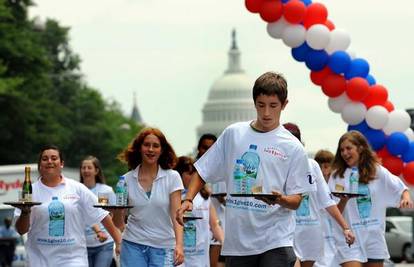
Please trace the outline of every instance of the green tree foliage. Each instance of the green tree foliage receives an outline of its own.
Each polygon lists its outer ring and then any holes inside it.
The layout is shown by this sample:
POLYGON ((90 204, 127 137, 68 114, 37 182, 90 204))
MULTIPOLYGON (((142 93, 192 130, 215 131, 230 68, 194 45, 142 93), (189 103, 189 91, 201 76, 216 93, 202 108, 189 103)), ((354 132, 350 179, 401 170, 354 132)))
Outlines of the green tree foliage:
POLYGON ((69 42, 69 28, 60 26, 57 21, 51 20, 41 23, 37 20, 29 20, 26 13, 32 4, 30 0, 0 0, 0 136, 0 164, 13 164, 35 162, 40 148, 46 144, 56 144, 62 149, 66 157, 66 166, 78 167, 82 158, 88 155, 95 155, 100 159, 104 167, 104 171, 109 181, 113 183, 117 175, 123 173, 126 169, 116 158, 118 154, 129 142, 138 131, 140 127, 123 115, 118 104, 105 101, 97 90, 86 85, 82 78, 82 74, 80 70, 80 57, 72 51, 69 42))

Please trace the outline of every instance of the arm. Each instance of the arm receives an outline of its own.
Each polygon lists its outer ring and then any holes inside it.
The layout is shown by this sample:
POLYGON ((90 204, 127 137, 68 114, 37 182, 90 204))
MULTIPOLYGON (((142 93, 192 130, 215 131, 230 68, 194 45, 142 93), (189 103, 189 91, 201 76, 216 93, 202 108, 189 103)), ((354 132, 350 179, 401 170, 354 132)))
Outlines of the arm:
POLYGON ((342 228, 346 241, 349 245, 353 243, 355 239, 355 237, 344 218, 336 205, 333 205, 326 208, 327 212, 331 215, 340 226, 342 228))
POLYGON ((20 215, 16 221, 15 226, 15 227, 17 231, 20 235, 26 234, 29 230, 30 224, 30 220, 31 208, 29 207, 19 207, 19 208, 21 211, 20 215))
POLYGON ((193 200, 195 196, 201 189, 204 185, 205 183, 203 179, 200 176, 197 171, 196 171, 188 187, 188 190, 180 208, 180 205, 178 206, 179 208, 176 213, 176 219, 180 225, 184 225, 183 219, 183 215, 185 211, 190 210, 192 210, 192 199, 193 200), (191 200, 191 201, 184 201, 187 199, 191 200))
POLYGON ((122 239, 120 231, 117 229, 112 221, 112 219, 110 215, 108 215, 101 221, 104 226, 108 232, 114 240, 116 248, 116 254, 119 255, 121 250, 121 243, 122 239))
POLYGON ((108 238, 108 237, 105 232, 104 232, 100 229, 99 224, 93 224, 95 225, 91 225, 93 226, 91 227, 96 234, 96 236, 100 242, 103 242, 107 240, 108 238))
POLYGON ((181 200, 181 190, 173 191, 170 195, 170 215, 174 230, 176 242, 176 247, 174 253, 174 263, 175 265, 179 265, 183 263, 184 259, 183 240, 183 227, 177 221, 175 217, 176 213, 180 206, 181 200))
POLYGON ((125 227, 125 217, 126 209, 113 209, 111 212, 111 214, 113 214, 112 220, 115 226, 122 232, 124 231, 125 227))
POLYGON ((255 197, 255 198, 264 202, 268 204, 269 205, 273 205, 277 204, 285 208, 296 210, 300 205, 302 199, 302 195, 301 194, 287 195, 282 195, 280 192, 276 191, 272 191, 272 194, 276 196, 275 198, 265 197, 267 196, 261 196, 255 197))
POLYGON ((343 213, 344 210, 349 199, 348 197, 340 197, 340 200, 338 204, 337 205, 338 208, 341 213, 343 213))
POLYGON ((210 219, 209 222, 211 230, 213 234, 214 239, 218 240, 221 244, 223 243, 224 239, 224 234, 222 228, 219 223, 219 220, 217 215, 216 210, 212 204, 210 203, 209 215, 210 219))

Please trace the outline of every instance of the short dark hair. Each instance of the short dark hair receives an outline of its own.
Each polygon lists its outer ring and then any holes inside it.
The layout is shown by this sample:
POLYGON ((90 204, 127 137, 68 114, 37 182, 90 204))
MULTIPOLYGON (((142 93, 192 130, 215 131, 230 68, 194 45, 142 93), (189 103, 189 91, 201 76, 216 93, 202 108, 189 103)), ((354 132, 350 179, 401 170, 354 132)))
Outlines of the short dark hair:
POLYGON ((324 149, 317 151, 317 152, 314 157, 315 161, 320 165, 324 163, 328 163, 330 164, 333 162, 334 158, 335 157, 333 153, 327 150, 323 150, 324 149))
POLYGON ((64 157, 63 153, 59 148, 58 146, 51 144, 47 144, 49 145, 45 145, 42 147, 38 156, 38 172, 40 169, 40 164, 42 157, 43 152, 46 150, 54 150, 58 151, 59 157, 61 162, 64 162, 64 157))
POLYGON ((199 149, 203 140, 213 140, 214 142, 217 141, 217 137, 214 134, 208 133, 204 134, 199 138, 199 139, 197 147, 199 149))
POLYGON ((287 88, 287 82, 283 75, 279 73, 273 72, 266 72, 256 79, 253 89, 253 99, 255 104, 258 96, 262 94, 268 96, 276 95, 279 99, 283 105, 286 101, 288 93, 287 88))

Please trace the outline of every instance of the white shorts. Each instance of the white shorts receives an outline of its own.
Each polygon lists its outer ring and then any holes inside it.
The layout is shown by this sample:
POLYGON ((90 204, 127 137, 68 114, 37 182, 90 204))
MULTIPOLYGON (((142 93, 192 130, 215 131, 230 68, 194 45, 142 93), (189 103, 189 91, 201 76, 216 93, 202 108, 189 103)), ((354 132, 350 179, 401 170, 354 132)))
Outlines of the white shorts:
POLYGON ((320 225, 297 225, 295 230, 294 237, 294 250, 296 254, 300 261, 315 261, 319 259, 323 256, 324 244, 324 240, 322 230, 320 225))

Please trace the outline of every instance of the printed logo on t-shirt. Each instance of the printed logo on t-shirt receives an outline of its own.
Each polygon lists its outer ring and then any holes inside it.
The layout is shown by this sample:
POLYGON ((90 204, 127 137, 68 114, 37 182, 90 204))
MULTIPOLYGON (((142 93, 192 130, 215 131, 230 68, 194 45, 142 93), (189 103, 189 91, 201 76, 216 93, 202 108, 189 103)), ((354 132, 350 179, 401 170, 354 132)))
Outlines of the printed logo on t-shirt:
POLYGON ((315 182, 311 174, 310 173, 308 174, 307 175, 309 183, 310 184, 314 184, 315 182))
POLYGON ((80 199, 79 195, 75 194, 67 194, 63 196, 62 199, 67 200, 78 200, 80 199))
POLYGON ((288 157, 285 153, 274 147, 266 147, 268 148, 264 148, 264 152, 269 154, 279 159, 285 160, 289 158, 288 157))

